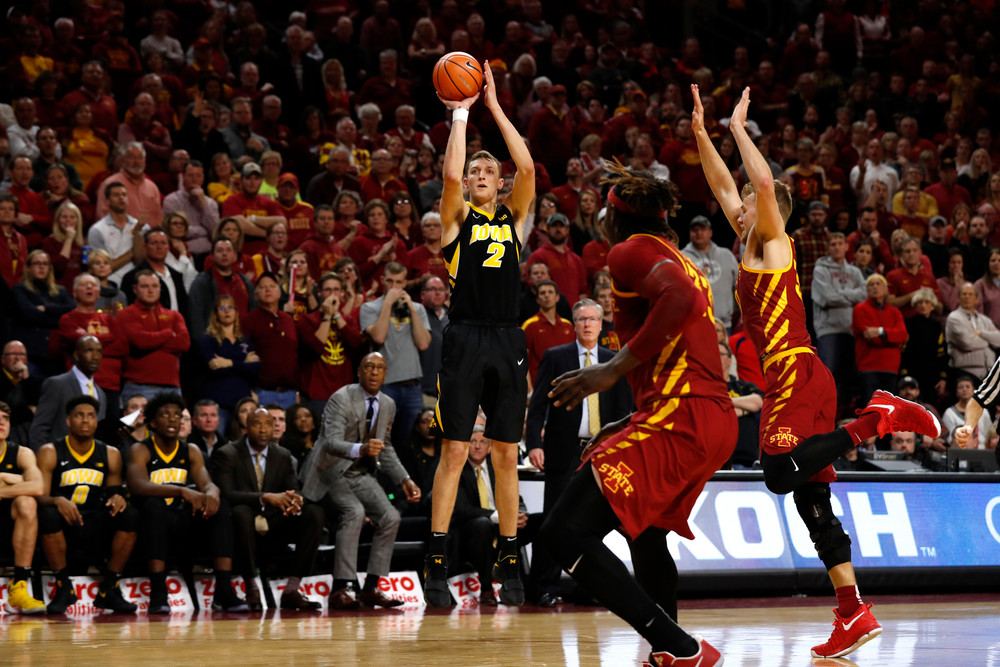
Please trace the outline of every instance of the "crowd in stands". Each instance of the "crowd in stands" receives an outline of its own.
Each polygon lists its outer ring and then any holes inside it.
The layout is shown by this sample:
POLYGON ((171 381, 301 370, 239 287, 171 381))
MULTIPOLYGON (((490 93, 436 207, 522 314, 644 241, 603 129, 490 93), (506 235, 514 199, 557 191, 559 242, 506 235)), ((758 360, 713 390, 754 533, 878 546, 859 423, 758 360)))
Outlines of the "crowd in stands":
MULTIPOLYGON (((341 449, 345 463, 381 455, 366 443, 383 440, 396 462, 373 470, 395 501, 373 504, 366 485, 361 505, 326 506, 333 527, 358 525, 357 512, 379 518, 384 541, 395 516, 426 516, 439 445, 429 433, 450 290, 438 208, 450 118, 431 85, 431 69, 443 53, 460 49, 492 67, 503 111, 527 139, 534 157, 537 199, 524 231, 521 312, 533 382, 547 350, 577 340, 575 303, 600 304, 600 347, 617 350, 607 241, 600 235, 604 166, 611 159, 678 184, 680 205, 671 218, 677 244, 707 276, 713 289, 722 365, 741 419, 740 442, 729 465, 750 468, 757 454, 755 419, 763 382, 758 353, 743 333, 734 291, 741 246, 706 184, 691 127, 691 83, 700 86, 707 130, 741 186, 748 181, 727 127, 729 111, 745 87, 751 88, 750 130, 776 176, 791 185, 795 207, 788 222, 813 341, 837 380, 839 413, 846 415, 878 389, 904 390, 941 415, 948 431, 937 440, 896 438, 872 446, 900 449, 929 466, 948 446, 972 393, 1000 352, 1000 142, 994 109, 1000 101, 997 12, 990 2, 812 2, 760 17, 738 2, 716 14, 666 3, 584 0, 571 3, 311 0, 292 13, 278 3, 223 0, 62 2, 11 3, 0 29, 0 65, 6 85, 0 95, 0 343, 0 400, 8 406, 9 440, 35 450, 73 434, 66 401, 81 394, 94 398, 97 437, 120 451, 130 487, 135 450, 147 458, 168 417, 184 418, 179 436, 200 453, 195 504, 219 498, 217 455, 227 443, 280 444, 290 455, 289 494, 278 514, 318 499, 299 493, 334 422, 332 395, 365 384, 361 362, 377 351, 383 373, 374 394, 390 398, 395 412, 382 438, 362 429, 365 451, 341 449)), ((491 114, 476 104, 469 119, 467 154, 486 147, 502 160, 506 195, 514 168, 491 114)), ((369 583, 354 597, 340 565, 341 604, 384 604, 369 583)), ((143 541, 153 572, 162 572, 166 537, 143 541)), ((996 444, 990 416, 977 429, 979 447, 996 444)), ((243 546, 234 499, 222 492, 243 546)), ((132 493, 152 497, 147 476, 132 493)), ((470 465, 481 466, 487 445, 480 444, 470 465)), ((491 499, 470 501, 485 512, 491 499)))

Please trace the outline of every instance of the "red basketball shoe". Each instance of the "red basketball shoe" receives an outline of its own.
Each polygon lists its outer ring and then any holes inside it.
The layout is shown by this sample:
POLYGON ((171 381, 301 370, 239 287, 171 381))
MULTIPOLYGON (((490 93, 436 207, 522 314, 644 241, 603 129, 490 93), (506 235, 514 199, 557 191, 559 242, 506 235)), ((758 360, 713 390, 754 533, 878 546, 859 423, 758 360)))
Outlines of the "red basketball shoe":
POLYGON ((877 413, 881 416, 877 428, 878 435, 882 437, 894 432, 911 431, 935 438, 939 436, 941 432, 940 424, 937 418, 919 404, 901 398, 883 390, 876 390, 866 407, 859 414, 877 413))
POLYGON ((642 666, 655 667, 721 667, 724 661, 721 653, 701 637, 694 635, 694 639, 699 643, 699 651, 691 657, 676 657, 666 651, 650 653, 649 662, 645 662, 642 666))
POLYGON ((851 653, 859 647, 882 633, 881 627, 870 611, 873 603, 869 602, 862 605, 848 618, 841 617, 838 610, 834 608, 835 619, 833 623, 834 629, 830 639, 824 644, 813 647, 811 651, 812 658, 837 658, 851 653))

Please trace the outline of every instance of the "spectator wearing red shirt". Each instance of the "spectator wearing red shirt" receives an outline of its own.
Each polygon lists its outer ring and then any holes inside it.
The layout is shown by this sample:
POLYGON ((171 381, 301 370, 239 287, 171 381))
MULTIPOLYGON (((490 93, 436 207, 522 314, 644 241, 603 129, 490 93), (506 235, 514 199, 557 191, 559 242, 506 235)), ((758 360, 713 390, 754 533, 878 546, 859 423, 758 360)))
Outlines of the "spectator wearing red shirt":
POLYGON ((261 107, 261 118, 252 121, 251 125, 253 132, 265 138, 272 149, 286 155, 293 139, 293 135, 290 129, 280 122, 282 114, 282 99, 276 95, 271 94, 264 96, 261 107))
POLYGON ((911 317, 916 314, 916 309, 911 303, 912 298, 916 291, 924 287, 930 288, 934 292, 940 304, 940 292, 937 280, 929 269, 924 266, 921 260, 922 254, 921 243, 916 239, 910 238, 902 245, 901 265, 886 274, 886 278, 888 290, 888 303, 901 310, 904 319, 911 317))
POLYGON ((567 94, 566 87, 560 84, 551 87, 549 103, 544 105, 532 115, 528 128, 527 137, 533 150, 533 155, 541 156, 541 161, 549 172, 558 182, 563 180, 564 166, 574 153, 573 128, 566 104, 567 94))
MULTIPOLYGON (((584 173, 582 161, 576 157, 570 157, 565 164, 565 170, 566 180, 564 184, 554 187, 551 191, 558 199, 558 208, 560 212, 564 213, 569 220, 574 220, 577 216, 580 195, 585 191, 594 193, 599 199, 600 195, 595 189, 585 185, 583 179, 584 173)), ((575 248, 578 253, 583 248, 575 248)))
POLYGON ((911 237, 921 241, 927 236, 929 225, 929 219, 919 215, 919 210, 922 192, 916 187, 908 185, 902 192, 903 211, 897 217, 901 228, 911 237))
POLYGON ((259 191, 263 178, 260 166, 251 161, 243 166, 240 184, 240 191, 227 197, 222 207, 222 217, 234 217, 240 225, 246 239, 242 251, 251 255, 266 249, 266 232, 276 222, 286 222, 278 203, 266 196, 260 195, 259 191))
POLYGON ((67 368, 71 367, 73 354, 78 339, 87 335, 96 337, 102 346, 102 361, 94 377, 95 383, 105 391, 107 398, 106 419, 113 420, 119 416, 119 396, 121 388, 123 360, 129 352, 128 340, 120 330, 120 325, 111 312, 101 311, 95 307, 100 296, 100 282, 94 275, 82 274, 75 279, 72 292, 76 303, 76 308, 60 317, 58 330, 51 335, 56 348, 62 352, 67 368))
POLYGON ((242 322, 255 306, 254 294, 250 280, 236 269, 237 252, 233 243, 228 237, 218 237, 212 243, 210 257, 213 261, 209 267, 206 260, 206 269, 196 277, 189 290, 188 301, 190 329, 193 340, 200 340, 207 329, 214 304, 219 296, 227 295, 232 298, 242 322))
POLYGON ((309 405, 316 414, 321 414, 330 396, 340 388, 354 381, 353 358, 365 341, 355 314, 345 316, 341 311, 344 289, 343 279, 330 272, 322 277, 319 283, 320 310, 299 317, 296 324, 297 333, 302 349, 301 386, 309 405))
POLYGON ((933 196, 937 202, 939 214, 947 219, 951 218, 953 208, 962 202, 971 208, 973 204, 970 194, 967 189, 957 184, 958 175, 954 159, 950 157, 943 157, 940 162, 939 172, 940 178, 939 182, 925 188, 924 192, 933 196))
POLYGON ((837 151, 834 145, 826 143, 820 143, 817 148, 817 155, 816 164, 822 168, 824 173, 823 195, 831 211, 836 211, 853 206, 854 194, 846 175, 842 169, 836 165, 837 151))
POLYGON ((888 241, 879 234, 878 227, 878 215, 873 207, 863 207, 859 213, 858 223, 859 229, 847 236, 848 250, 848 261, 854 262, 854 254, 859 242, 863 240, 870 240, 876 249, 873 261, 881 272, 891 271, 896 265, 896 261, 893 255, 888 241))
POLYGON ((852 318, 852 330, 855 336, 855 358, 862 386, 860 399, 866 403, 877 389, 891 391, 895 386, 901 360, 901 347, 909 337, 900 310, 887 302, 888 287, 886 279, 877 273, 865 280, 869 299, 854 306, 852 318))
POLYGON ((124 17, 118 13, 113 13, 108 16, 105 26, 106 31, 93 47, 92 56, 108 64, 108 73, 110 77, 114 94, 119 99, 127 99, 133 82, 142 72, 142 62, 136 49, 130 45, 124 33, 124 17))
POLYGON ((390 48, 379 52, 378 60, 379 74, 368 79, 362 86, 354 103, 359 106, 369 102, 375 103, 382 113, 383 118, 394 117, 394 112, 398 107, 411 104, 411 81, 398 76, 398 63, 397 52, 390 48))
POLYGON ((30 190, 29 186, 34 176, 34 172, 31 159, 26 156, 16 156, 10 166, 9 171, 11 185, 8 193, 16 197, 18 201, 18 210, 15 223, 31 248, 37 248, 41 246, 42 239, 52 232, 52 217, 45 199, 42 195, 30 190))
POLYGON ((522 325, 526 338, 528 353, 529 391, 533 385, 541 359, 545 351, 552 347, 575 341, 575 332, 572 322, 559 316, 556 311, 560 296, 556 282, 545 280, 537 284, 537 301, 540 309, 537 314, 527 319, 522 325))
POLYGON ((376 199, 384 201, 389 201, 395 193, 406 189, 406 184, 392 176, 392 158, 386 149, 379 149, 372 153, 370 172, 359 179, 361 196, 366 204, 376 199))
POLYGON ((581 258, 583 261, 588 275, 588 279, 592 279, 598 271, 608 271, 607 260, 607 256, 610 249, 610 246, 607 240, 602 238, 589 241, 583 248, 581 258))
POLYGON ((287 225, 283 223, 278 223, 270 227, 266 238, 268 245, 266 250, 253 256, 253 260, 256 273, 255 279, 265 272, 281 273, 283 267, 283 263, 287 261, 289 254, 287 250, 288 246, 288 234, 287 225))
POLYGON ((118 127, 117 142, 123 144, 136 141, 142 143, 147 155, 147 173, 153 176, 161 174, 165 171, 173 149, 172 139, 169 128, 155 118, 156 106, 152 95, 142 92, 135 97, 131 110, 131 117, 118 127))
POLYGON ((648 100, 646 93, 636 88, 632 93, 628 102, 629 112, 619 114, 608 120, 604 127, 603 135, 605 140, 605 148, 612 154, 626 154, 628 149, 625 138, 626 133, 629 128, 638 127, 641 134, 647 134, 653 143, 654 148, 658 153, 663 146, 659 124, 654 118, 647 116, 648 100))
POLYGON ((314 233, 314 207, 310 204, 298 200, 299 186, 298 178, 290 172, 285 172, 279 177, 277 186, 278 192, 277 201, 281 213, 287 221, 288 243, 288 248, 297 248, 314 233))
POLYGON ((416 118, 416 112, 414 107, 410 105, 402 105, 396 109, 395 114, 396 127, 388 130, 386 136, 397 136, 402 140, 405 149, 415 151, 422 146, 433 148, 430 138, 428 134, 414 129, 416 118))
POLYGON ((344 249, 337 241, 334 235, 335 219, 333 207, 325 204, 315 207, 315 232, 297 247, 306 254, 310 274, 313 280, 318 283, 322 275, 332 270, 338 260, 345 255, 344 249))
POLYGON ((364 216, 368 229, 357 236, 348 249, 348 254, 358 267, 360 277, 366 291, 374 286, 378 290, 381 283, 380 279, 385 265, 394 261, 406 265, 408 254, 404 243, 395 236, 391 236, 388 231, 389 209, 384 201, 377 199, 367 203, 364 210, 364 216))
POLYGON ((792 234, 795 244, 795 253, 800 282, 800 286, 803 303, 806 309, 806 319, 808 328, 812 333, 812 307, 811 292, 814 268, 819 259, 827 255, 829 240, 829 230, 826 224, 827 218, 827 206, 820 201, 814 201, 809 204, 808 209, 807 225, 796 230, 792 234))
POLYGON ((424 276, 429 274, 439 278, 444 282, 450 280, 442 249, 441 242, 443 228, 440 215, 430 210, 421 219, 421 231, 424 242, 408 252, 406 263, 409 267, 407 287, 411 289, 420 284, 424 276))
POLYGON ((111 183, 119 183, 123 185, 127 193, 126 213, 138 220, 141 229, 144 225, 159 227, 163 221, 162 204, 162 195, 158 187, 146 174, 146 150, 141 142, 132 142, 125 145, 122 164, 120 170, 104 179, 99 188, 95 212, 95 216, 99 219, 109 214, 109 205, 105 190, 111 183))
POLYGON ((568 247, 567 242, 569 235, 568 221, 565 215, 558 213, 549 216, 546 233, 549 241, 530 255, 527 262, 529 266, 537 262, 543 262, 548 266, 552 280, 558 285, 560 294, 565 295, 571 306, 582 298, 586 298, 589 292, 586 269, 582 259, 568 247))
POLYGON ((929 140, 919 136, 919 129, 917 120, 911 116, 902 119, 899 123, 899 129, 900 135, 908 140, 910 144, 910 152, 907 157, 911 163, 918 164, 919 157, 922 152, 926 150, 930 150, 934 152, 938 152, 938 148, 936 144, 929 140))
POLYGON ((140 270, 136 275, 134 290, 137 301, 119 313, 116 322, 119 332, 128 342, 129 350, 124 360, 122 403, 126 403, 133 395, 141 395, 150 400, 160 393, 178 391, 180 384, 180 356, 190 348, 191 339, 182 314, 163 307, 160 303, 161 280, 152 270, 140 270))
POLYGON ((0 299, 0 304, 5 305, 9 308, 9 288, 22 279, 24 264, 27 254, 27 240, 15 229, 19 208, 19 203, 16 197, 10 194, 0 195, 0 229, 4 237, 0 241, 0 274, 8 288, 3 290, 0 299))
POLYGON ((779 116, 787 113, 789 106, 789 92, 785 85, 775 80, 775 69, 773 63, 767 60, 762 60, 758 67, 756 82, 750 86, 755 105, 755 119, 759 124, 762 131, 769 132, 777 130, 776 122, 779 116))
POLYGON ((295 403, 298 384, 298 339, 295 322, 290 314, 279 309, 281 290, 278 276, 272 273, 263 273, 257 280, 255 295, 258 306, 250 312, 245 321, 244 333, 251 342, 261 361, 260 373, 255 391, 261 404, 276 403, 286 409, 295 403))
MULTIPOLYGON (((708 215, 706 203, 709 197, 708 185, 704 175, 697 146, 691 126, 690 116, 684 114, 677 117, 674 133, 674 140, 666 142, 659 155, 659 162, 669 169, 672 181, 676 184, 679 190, 679 200, 681 208, 676 219, 677 224, 675 228, 680 237, 679 241, 682 246, 687 243, 687 223, 696 215, 708 215)), ((673 218, 670 224, 675 225, 673 218)))
POLYGON ((78 104, 87 103, 91 109, 92 117, 91 128, 103 130, 109 137, 116 137, 119 123, 118 116, 118 110, 114 98, 102 92, 105 72, 103 64, 97 59, 84 64, 81 73, 81 84, 80 88, 65 95, 61 100, 62 118, 68 118, 72 109, 78 104))

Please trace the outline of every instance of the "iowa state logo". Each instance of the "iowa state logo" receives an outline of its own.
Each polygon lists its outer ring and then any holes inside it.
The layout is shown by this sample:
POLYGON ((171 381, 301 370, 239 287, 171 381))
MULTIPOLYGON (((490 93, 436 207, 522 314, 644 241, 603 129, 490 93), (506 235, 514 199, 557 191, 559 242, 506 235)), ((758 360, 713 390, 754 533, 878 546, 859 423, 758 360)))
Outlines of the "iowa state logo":
POLYGON ((770 444, 780 447, 796 447, 801 439, 792 434, 790 427, 779 427, 778 432, 772 435, 769 440, 770 444))

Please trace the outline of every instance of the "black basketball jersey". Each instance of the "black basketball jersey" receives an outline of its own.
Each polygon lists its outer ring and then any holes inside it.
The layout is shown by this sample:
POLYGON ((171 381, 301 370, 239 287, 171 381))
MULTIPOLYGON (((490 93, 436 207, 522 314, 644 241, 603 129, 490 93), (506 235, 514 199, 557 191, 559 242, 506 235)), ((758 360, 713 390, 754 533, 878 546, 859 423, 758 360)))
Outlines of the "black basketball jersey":
POLYGON ((100 490, 104 487, 108 468, 107 445, 95 440, 91 449, 87 454, 81 457, 69 446, 68 436, 54 444, 56 452, 57 462, 52 474, 51 493, 53 497, 61 496, 70 500, 82 510, 95 510, 100 508, 104 501, 100 490))
MULTIPOLYGON (((150 453, 150 459, 147 467, 150 481, 155 484, 172 484, 180 486, 187 486, 189 477, 190 465, 188 447, 186 443, 179 442, 175 451, 171 452, 162 452, 153 442, 153 438, 151 437, 142 441, 150 453)), ((164 498, 168 506, 173 505, 176 498, 164 498)))
POLYGON ((3 455, 0 459, 0 472, 10 473, 19 475, 23 473, 17 462, 18 454, 20 446, 7 440, 3 455))
POLYGON ((520 282, 519 257, 521 246, 514 224, 513 214, 505 205, 498 205, 492 216, 466 202, 468 213, 456 239, 442 249, 452 288, 451 306, 448 318, 453 322, 469 321, 517 323, 519 312, 520 282))

